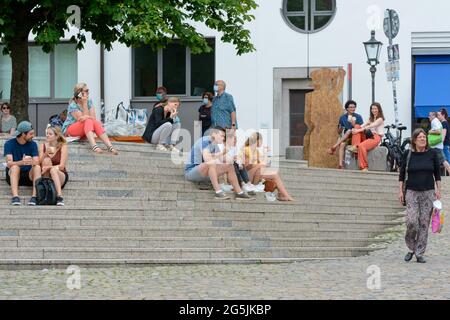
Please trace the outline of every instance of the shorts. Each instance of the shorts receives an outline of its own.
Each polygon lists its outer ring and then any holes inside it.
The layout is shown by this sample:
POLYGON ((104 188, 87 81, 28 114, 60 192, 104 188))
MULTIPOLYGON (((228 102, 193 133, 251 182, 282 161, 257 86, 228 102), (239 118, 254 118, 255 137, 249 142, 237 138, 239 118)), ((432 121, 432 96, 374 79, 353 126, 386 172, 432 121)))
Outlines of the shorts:
MULTIPOLYGON (((30 170, 26 171, 22 171, 21 169, 20 173, 19 182, 19 186, 33 186, 33 182, 29 177, 30 170)), ((11 185, 10 177, 9 172, 10 171, 7 167, 5 171, 6 175, 6 182, 9 184, 7 185, 11 185)))
POLYGON ((201 166, 197 165, 185 173, 185 178, 187 181, 196 182, 208 182, 209 180, 209 176, 202 176, 199 169, 199 167, 201 166))

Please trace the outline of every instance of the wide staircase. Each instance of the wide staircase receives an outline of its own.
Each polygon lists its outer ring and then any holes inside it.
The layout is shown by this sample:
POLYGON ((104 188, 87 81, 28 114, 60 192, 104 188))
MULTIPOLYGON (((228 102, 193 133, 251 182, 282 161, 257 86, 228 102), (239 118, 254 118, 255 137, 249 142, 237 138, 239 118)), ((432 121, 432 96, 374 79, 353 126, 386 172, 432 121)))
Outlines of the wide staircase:
MULTIPOLYGON (((0 183, 0 267, 6 268, 78 265, 97 265, 169 263, 270 263, 360 256, 381 248, 379 236, 402 223, 403 209, 396 199, 398 177, 394 174, 307 168, 305 162, 279 161, 280 171, 288 189, 297 201, 293 203, 269 202, 261 192, 255 201, 215 200, 213 190, 200 190, 198 185, 184 181, 183 164, 173 164, 169 154, 155 151, 149 144, 116 143, 121 155, 93 155, 87 144, 73 143, 68 146, 70 151, 68 168, 70 179, 64 190, 65 206, 26 206, 32 192, 30 187, 20 187, 21 207, 10 206, 11 195, 9 186, 4 181, 0 183)), ((5 143, 1 139, 0 148, 5 143)), ((1 179, 6 174, 2 170, 1 179)))

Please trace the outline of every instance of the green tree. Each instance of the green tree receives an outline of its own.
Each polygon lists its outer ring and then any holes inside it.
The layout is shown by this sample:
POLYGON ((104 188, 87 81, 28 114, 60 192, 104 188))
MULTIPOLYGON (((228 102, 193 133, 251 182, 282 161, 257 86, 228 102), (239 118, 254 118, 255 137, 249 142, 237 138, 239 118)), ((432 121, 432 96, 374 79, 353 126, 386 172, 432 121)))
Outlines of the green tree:
POLYGON ((234 45, 238 55, 255 50, 250 41, 250 32, 244 26, 255 18, 251 13, 257 6, 255 0, 127 0, 120 1, 114 0, 2 0, 0 4, 0 38, 5 47, 3 54, 11 55, 12 67, 11 94, 10 99, 12 110, 19 120, 28 119, 28 37, 31 31, 35 36, 35 42, 49 53, 69 29, 68 20, 73 20, 80 31, 71 39, 81 50, 86 40, 84 33, 89 31, 96 43, 103 44, 107 50, 111 50, 112 43, 116 41, 131 46, 146 44, 151 45, 154 49, 164 47, 175 38, 180 39, 183 44, 191 48, 193 53, 207 52, 211 50, 204 38, 192 24, 201 23, 212 29, 219 31, 222 35, 221 40, 234 45), (78 18, 75 13, 67 9, 72 6, 77 6, 81 14, 78 18))

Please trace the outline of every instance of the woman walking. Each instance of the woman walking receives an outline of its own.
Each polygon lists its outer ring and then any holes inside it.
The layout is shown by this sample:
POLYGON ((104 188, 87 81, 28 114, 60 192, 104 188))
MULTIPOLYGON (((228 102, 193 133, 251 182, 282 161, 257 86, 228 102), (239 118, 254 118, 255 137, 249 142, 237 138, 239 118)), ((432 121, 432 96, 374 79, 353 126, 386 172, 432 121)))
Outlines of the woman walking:
POLYGON ((426 132, 422 129, 416 129, 411 138, 411 150, 405 154, 400 171, 399 182, 399 199, 402 204, 406 199, 406 221, 407 229, 405 237, 406 244, 410 251, 405 256, 405 261, 410 261, 415 254, 418 263, 425 263, 426 261, 423 256, 427 245, 428 231, 432 213, 433 205, 433 201, 440 198, 441 182, 439 158, 436 150, 429 147, 426 132), (406 195, 403 194, 403 187, 406 183, 406 195))

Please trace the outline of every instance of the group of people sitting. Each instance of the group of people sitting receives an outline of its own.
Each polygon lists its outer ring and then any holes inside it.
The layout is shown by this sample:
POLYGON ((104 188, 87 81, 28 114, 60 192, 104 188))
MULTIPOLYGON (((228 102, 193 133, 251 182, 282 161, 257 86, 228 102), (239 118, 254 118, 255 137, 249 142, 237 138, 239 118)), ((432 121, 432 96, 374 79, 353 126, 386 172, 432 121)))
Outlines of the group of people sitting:
POLYGON ((104 152, 96 143, 94 134, 105 143, 108 152, 117 155, 118 151, 113 147, 100 121, 96 120, 95 109, 89 95, 89 87, 84 83, 78 83, 74 89, 74 95, 70 100, 67 110, 50 118, 46 131, 46 140, 39 145, 33 140, 35 133, 31 123, 27 121, 22 121, 16 126, 12 115, 8 116, 11 110, 6 102, 2 106, 2 133, 5 129, 12 138, 4 143, 4 155, 6 159, 6 181, 11 186, 12 198, 11 205, 21 205, 18 186, 32 186, 32 196, 27 205, 37 205, 35 182, 41 177, 51 177, 54 183, 57 194, 56 201, 58 206, 64 206, 62 190, 70 178, 67 172, 68 150, 66 137, 88 138, 93 153, 98 154, 104 152))
POLYGON ((234 199, 241 200, 254 200, 251 196, 255 190, 255 185, 265 180, 270 180, 274 182, 278 190, 278 195, 277 199, 280 201, 294 201, 287 191, 276 169, 270 168, 267 160, 267 156, 264 152, 262 135, 258 132, 254 132, 245 142, 244 146, 239 151, 236 145, 237 141, 235 130, 218 127, 213 127, 208 130, 206 134, 197 141, 192 148, 189 154, 185 169, 185 177, 187 181, 198 182, 205 182, 210 181, 215 192, 215 199, 231 199, 225 192, 219 182, 219 176, 225 175, 236 195, 234 199))
POLYGON ((336 143, 327 150, 330 155, 334 155, 338 147, 339 162, 338 169, 344 169, 344 157, 346 148, 357 156, 360 170, 364 171, 368 171, 368 152, 379 146, 384 135, 384 121, 385 119, 381 105, 377 102, 372 103, 370 107, 370 113, 368 121, 364 122, 362 116, 356 113, 357 104, 354 100, 350 100, 345 103, 345 108, 346 112, 340 117, 338 125, 338 133, 340 137, 336 143))
MULTIPOLYGON (((232 96, 224 92, 225 84, 222 80, 215 83, 216 98, 210 93, 204 93, 204 105, 200 108, 199 118, 202 122, 204 136, 194 144, 189 155, 185 170, 186 179, 195 182, 210 180, 216 193, 215 199, 229 199, 219 183, 219 177, 224 175, 236 194, 236 199, 249 200, 254 199, 247 193, 254 194, 255 186, 264 180, 272 181, 278 190, 278 201, 292 201, 277 171, 268 166, 266 155, 261 150, 263 141, 260 133, 256 132, 249 137, 241 151, 237 149, 235 108, 232 96), (215 122, 214 115, 203 116, 208 113, 206 109, 211 108, 214 99, 220 99, 215 122), (210 127, 213 122, 229 124, 229 130, 219 126, 210 127)), ((112 145, 100 121, 96 120, 95 109, 89 95, 89 87, 84 83, 80 83, 75 86, 73 95, 66 110, 50 118, 46 131, 46 140, 38 146, 33 140, 35 133, 30 121, 22 121, 16 129, 9 117, 2 118, 2 124, 11 121, 9 132, 13 137, 4 144, 4 154, 6 161, 6 181, 11 187, 13 205, 21 205, 18 186, 33 186, 32 196, 28 204, 37 205, 35 182, 41 177, 51 177, 54 182, 57 195, 57 205, 64 205, 62 190, 68 181, 69 177, 67 172, 68 150, 66 137, 86 138, 90 144, 92 152, 96 154, 104 152, 96 143, 96 135, 106 146, 108 152, 117 155, 118 151, 112 145)), ((159 151, 178 151, 176 148, 181 122, 177 112, 181 101, 176 97, 168 97, 164 86, 157 89, 157 102, 154 106, 143 138, 149 142, 155 144, 159 151)), ((9 111, 9 105, 3 103, 2 112, 7 115, 9 111)))

